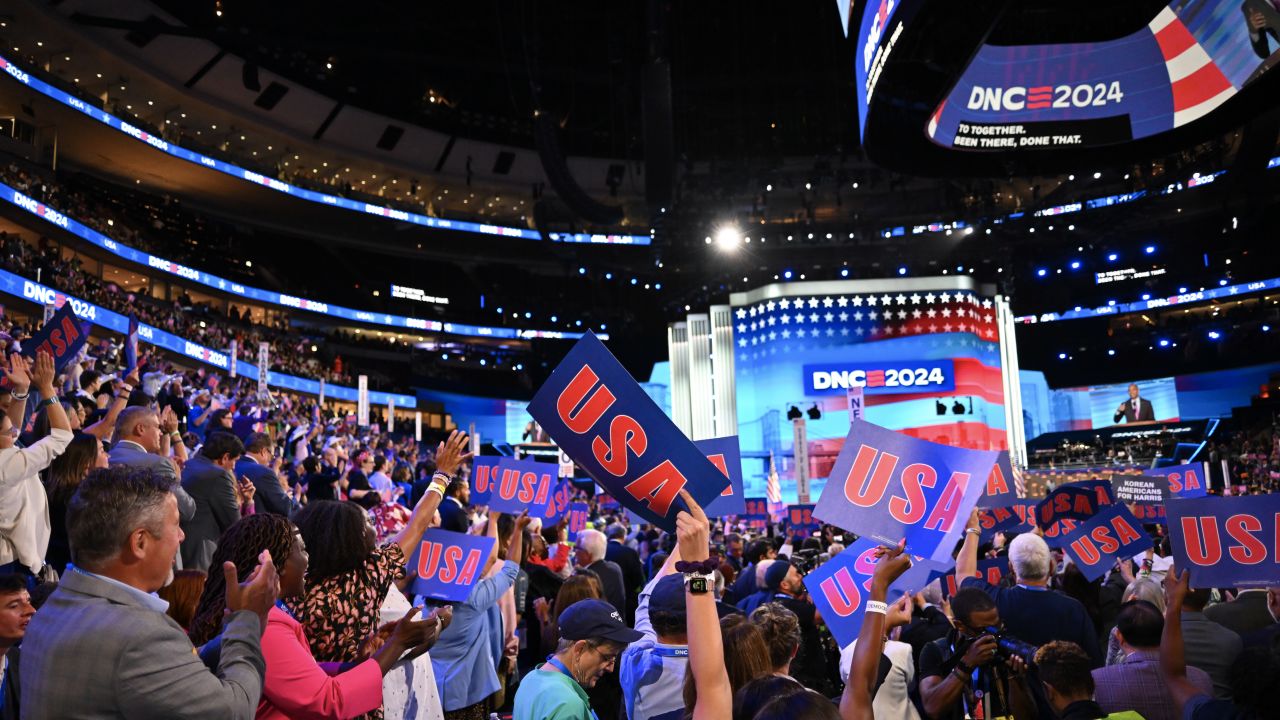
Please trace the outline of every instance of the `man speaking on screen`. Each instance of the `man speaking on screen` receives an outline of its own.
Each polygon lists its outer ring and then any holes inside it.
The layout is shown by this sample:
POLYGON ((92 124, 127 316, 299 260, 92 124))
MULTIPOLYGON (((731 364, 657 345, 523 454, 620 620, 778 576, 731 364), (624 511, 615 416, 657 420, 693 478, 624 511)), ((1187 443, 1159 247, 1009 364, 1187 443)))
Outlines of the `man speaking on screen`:
POLYGON ((1155 419, 1152 405, 1150 401, 1140 397, 1139 387, 1135 384, 1130 384, 1128 388, 1129 399, 1119 405, 1113 417, 1113 422, 1120 423, 1122 420, 1127 423, 1144 422, 1153 422, 1155 419))

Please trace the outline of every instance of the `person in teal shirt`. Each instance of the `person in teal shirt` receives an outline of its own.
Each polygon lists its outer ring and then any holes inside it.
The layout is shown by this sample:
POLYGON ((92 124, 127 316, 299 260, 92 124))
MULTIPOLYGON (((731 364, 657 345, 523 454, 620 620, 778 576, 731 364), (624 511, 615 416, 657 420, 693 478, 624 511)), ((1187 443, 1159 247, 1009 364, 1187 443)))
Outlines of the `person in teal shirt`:
POLYGON ((584 688, 593 687, 603 674, 613 669, 622 650, 629 644, 641 638, 642 634, 626 626, 618 610, 604 600, 584 599, 566 608, 559 617, 560 638, 556 653, 548 657, 547 662, 531 672, 522 679, 514 701, 513 720, 596 720, 584 688))

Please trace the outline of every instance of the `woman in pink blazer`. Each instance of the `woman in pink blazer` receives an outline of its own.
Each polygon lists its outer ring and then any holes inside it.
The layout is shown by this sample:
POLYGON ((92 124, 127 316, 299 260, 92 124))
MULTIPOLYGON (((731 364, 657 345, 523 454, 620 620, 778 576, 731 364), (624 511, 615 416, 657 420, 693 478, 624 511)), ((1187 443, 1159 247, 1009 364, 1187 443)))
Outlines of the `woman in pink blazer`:
MULTIPOLYGON (((354 718, 379 709, 382 704, 382 678, 405 653, 418 654, 426 651, 437 639, 444 620, 435 613, 419 622, 412 619, 421 609, 413 608, 391 629, 383 645, 366 660, 356 663, 316 663, 302 627, 279 602, 270 612, 261 642, 266 668, 264 686, 256 718, 354 718)), ((266 513, 245 516, 222 535, 213 557, 210 572, 191 630, 192 641, 199 645, 213 638, 220 630, 225 598, 225 575, 215 570, 221 565, 234 565, 239 582, 254 572, 260 551, 267 549, 279 570, 281 599, 304 595, 308 558, 301 536, 291 522, 282 516, 266 513)))

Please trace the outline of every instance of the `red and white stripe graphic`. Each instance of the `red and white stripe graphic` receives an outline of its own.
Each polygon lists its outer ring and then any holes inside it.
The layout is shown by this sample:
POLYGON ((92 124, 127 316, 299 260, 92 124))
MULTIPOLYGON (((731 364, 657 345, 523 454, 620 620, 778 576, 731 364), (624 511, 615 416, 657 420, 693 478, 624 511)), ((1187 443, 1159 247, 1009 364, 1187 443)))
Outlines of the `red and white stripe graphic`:
POLYGON ((1235 94, 1236 89, 1190 32, 1178 16, 1170 8, 1164 7, 1149 24, 1164 57, 1172 88, 1174 111, 1173 127, 1178 127, 1198 119, 1213 110, 1235 94))
POLYGON ((940 117, 944 110, 946 105, 946 98, 942 102, 931 117, 928 124, 928 133, 931 138, 935 136, 937 130, 940 117))

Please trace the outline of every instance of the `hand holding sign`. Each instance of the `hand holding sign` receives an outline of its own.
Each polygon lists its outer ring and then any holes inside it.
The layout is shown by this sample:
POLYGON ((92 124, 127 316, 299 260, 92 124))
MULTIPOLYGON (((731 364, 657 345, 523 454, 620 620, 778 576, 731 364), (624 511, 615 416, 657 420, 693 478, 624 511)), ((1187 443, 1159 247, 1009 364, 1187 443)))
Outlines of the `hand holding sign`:
POLYGON ((706 513, 687 490, 681 490, 681 497, 689 509, 680 511, 676 517, 676 525, 678 546, 682 560, 688 562, 701 562, 709 559, 709 546, 710 528, 706 513))
MULTIPOLYGON (((486 561, 496 546, 496 537, 471 535, 451 532, 434 528, 425 532, 419 547, 406 565, 417 574, 410 589, 413 594, 424 595, 434 599, 459 602, 466 600, 474 586, 481 578, 486 561)), ((496 533, 496 518, 492 524, 496 533)))
POLYGON ((1265 587, 1276 583, 1276 569, 1280 556, 1280 534, 1277 529, 1280 519, 1280 493, 1241 497, 1210 497, 1169 501, 1166 508, 1172 553, 1177 567, 1195 571, 1195 587, 1265 587))

